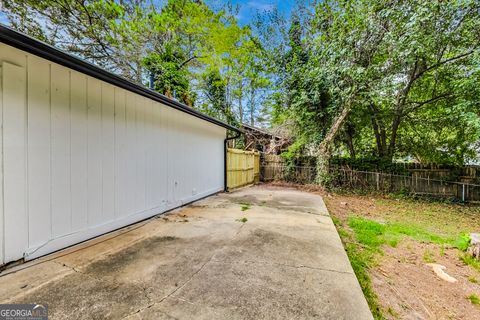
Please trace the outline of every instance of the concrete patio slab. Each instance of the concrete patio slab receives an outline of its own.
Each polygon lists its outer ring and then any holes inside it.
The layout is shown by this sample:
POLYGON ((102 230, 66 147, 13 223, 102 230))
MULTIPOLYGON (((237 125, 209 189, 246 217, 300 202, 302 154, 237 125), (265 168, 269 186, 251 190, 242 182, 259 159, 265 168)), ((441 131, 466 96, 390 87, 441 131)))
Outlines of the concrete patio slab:
POLYGON ((108 236, 102 241, 89 242, 68 251, 44 258, 3 272, 0 276, 0 303, 40 303, 48 305, 51 319, 90 319, 94 318, 127 319, 373 319, 334 226, 320 196, 285 188, 258 186, 242 189, 231 193, 216 195, 108 236))

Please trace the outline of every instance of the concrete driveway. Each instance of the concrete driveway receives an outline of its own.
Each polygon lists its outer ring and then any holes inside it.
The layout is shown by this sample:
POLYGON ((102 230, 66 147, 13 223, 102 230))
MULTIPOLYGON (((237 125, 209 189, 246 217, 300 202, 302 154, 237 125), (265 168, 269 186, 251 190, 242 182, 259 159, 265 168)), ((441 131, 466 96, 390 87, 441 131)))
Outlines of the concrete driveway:
POLYGON ((48 305, 51 319, 312 319, 373 319, 330 217, 320 196, 283 188, 257 186, 230 193, 213 196, 188 206, 70 249, 5 271, 0 278, 0 303, 39 303, 48 305))

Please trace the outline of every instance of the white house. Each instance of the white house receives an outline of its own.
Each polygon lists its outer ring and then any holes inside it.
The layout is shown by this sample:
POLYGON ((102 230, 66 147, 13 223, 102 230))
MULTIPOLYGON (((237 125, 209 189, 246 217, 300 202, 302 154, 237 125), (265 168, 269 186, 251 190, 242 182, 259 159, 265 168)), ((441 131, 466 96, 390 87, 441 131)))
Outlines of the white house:
POLYGON ((27 260, 44 255, 149 217, 223 190, 225 185, 225 142, 227 130, 239 131, 234 127, 209 117, 164 96, 115 75, 55 48, 0 25, 0 152, 0 265, 23 258, 27 260))

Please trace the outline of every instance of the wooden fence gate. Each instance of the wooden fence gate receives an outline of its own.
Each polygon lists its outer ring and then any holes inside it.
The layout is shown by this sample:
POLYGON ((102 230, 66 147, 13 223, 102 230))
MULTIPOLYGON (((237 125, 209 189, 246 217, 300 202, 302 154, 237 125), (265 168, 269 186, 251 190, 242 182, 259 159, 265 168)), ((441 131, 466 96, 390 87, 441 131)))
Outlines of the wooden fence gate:
POLYGON ((227 153, 227 187, 229 190, 257 182, 259 181, 260 163, 260 153, 257 151, 248 151, 228 148, 227 153))

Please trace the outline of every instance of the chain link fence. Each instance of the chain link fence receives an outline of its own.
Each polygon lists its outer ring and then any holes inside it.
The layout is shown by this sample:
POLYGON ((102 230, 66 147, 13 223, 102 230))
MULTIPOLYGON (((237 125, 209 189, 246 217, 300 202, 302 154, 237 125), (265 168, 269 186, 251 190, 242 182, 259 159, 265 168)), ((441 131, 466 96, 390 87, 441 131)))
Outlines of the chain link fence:
MULTIPOLYGON (((392 174, 379 172, 361 171, 342 168, 331 168, 331 187, 353 190, 374 191, 388 193, 400 193, 448 199, 454 201, 476 203, 480 203, 480 185, 463 182, 455 182, 438 179, 422 178, 417 175, 413 176, 392 174)), ((303 184, 314 184, 316 181, 316 168, 313 166, 288 166, 281 164, 265 164, 261 166, 260 175, 261 181, 282 181, 303 184)))

